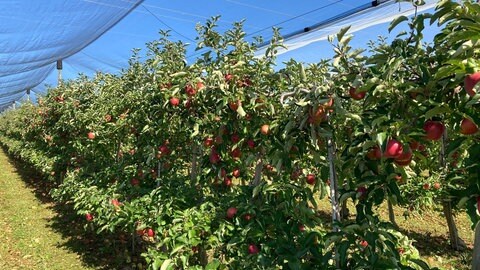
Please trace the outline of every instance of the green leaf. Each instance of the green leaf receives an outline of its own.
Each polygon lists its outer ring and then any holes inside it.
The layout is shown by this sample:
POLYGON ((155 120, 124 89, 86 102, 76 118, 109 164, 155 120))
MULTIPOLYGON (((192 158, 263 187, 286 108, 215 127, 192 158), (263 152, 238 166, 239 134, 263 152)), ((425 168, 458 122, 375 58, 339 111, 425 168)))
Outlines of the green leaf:
POLYGON ((457 204, 457 206, 459 209, 463 208, 466 203, 470 198, 468 197, 462 197, 457 204))
POLYGON ((192 138, 198 135, 199 133, 199 124, 197 123, 195 123, 194 127, 194 131, 191 135, 190 137, 192 138))
POLYGON ((411 261, 415 263, 421 267, 423 268, 421 269, 430 269, 430 267, 423 261, 419 259, 411 259, 411 261))
POLYGON ((408 20, 408 17, 406 16, 400 16, 396 18, 391 22, 391 23, 388 29, 389 33, 390 32, 400 23, 408 20))
POLYGON ((345 34, 347 33, 351 26, 349 26, 342 28, 337 34, 337 40, 340 42, 338 43, 343 43, 342 40, 345 34))
POLYGON ((382 133, 377 134, 376 139, 379 145, 383 145, 387 137, 387 133, 386 132, 382 132, 382 133))
POLYGON ((172 260, 170 259, 168 259, 163 262, 161 267, 160 270, 167 270, 171 264, 172 262, 172 260))
POLYGON ((450 108, 446 107, 448 106, 441 105, 436 107, 432 109, 431 109, 425 113, 425 119, 428 120, 432 118, 434 116, 446 114, 450 114, 451 112, 450 108))
POLYGON ((181 71, 182 72, 177 72, 170 75, 172 77, 180 77, 184 76, 188 74, 187 72, 181 71))
POLYGON ((209 263, 205 268, 205 270, 213 270, 218 269, 218 268, 220 265, 220 261, 219 261, 216 259, 215 259, 209 263))
POLYGON ((237 113, 242 117, 245 117, 246 115, 246 113, 243 108, 241 104, 240 103, 237 109, 237 113))

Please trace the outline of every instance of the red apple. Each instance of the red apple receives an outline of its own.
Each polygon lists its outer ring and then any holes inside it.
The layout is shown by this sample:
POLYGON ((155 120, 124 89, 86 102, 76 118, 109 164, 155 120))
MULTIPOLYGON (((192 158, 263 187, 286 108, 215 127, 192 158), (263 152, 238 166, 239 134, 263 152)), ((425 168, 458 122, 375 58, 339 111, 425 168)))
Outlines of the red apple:
POLYGON ((112 205, 116 206, 114 207, 119 207, 121 204, 118 199, 112 199, 111 201, 112 205))
POLYGON ((231 74, 226 74, 225 76, 224 74, 225 81, 229 82, 230 81, 233 79, 233 75, 231 74))
POLYGON ((365 248, 369 245, 367 241, 366 240, 362 240, 361 242, 360 240, 360 245, 364 248, 365 248))
POLYGON ((220 173, 221 177, 225 177, 226 176, 226 172, 225 168, 221 168, 220 173))
POLYGON ((209 138, 205 138, 204 142, 204 146, 206 147, 210 147, 213 146, 214 142, 213 138, 207 137, 209 138))
POLYGON ((430 184, 429 183, 425 183, 423 186, 423 189, 428 190, 430 189, 430 184))
POLYGON ((190 108, 191 108, 193 102, 191 98, 190 98, 186 100, 185 104, 185 108, 189 109, 190 108))
POLYGON ((214 149, 213 148, 210 154, 209 159, 212 164, 216 164, 220 162, 220 156, 216 150, 214 149))
POLYGON ((413 155, 411 151, 411 150, 407 151, 403 151, 402 154, 397 157, 394 161, 397 165, 402 166, 406 166, 410 164, 412 160, 413 155))
POLYGON ((250 221, 252 219, 252 215, 248 213, 247 213, 243 215, 243 219, 246 221, 250 221))
POLYGON ((231 207, 227 209, 226 217, 229 219, 232 219, 237 213, 237 208, 235 207, 231 207))
POLYGON ((445 125, 444 127, 443 123, 437 121, 433 121, 429 120, 430 121, 426 121, 423 127, 423 128, 426 133, 426 138, 430 140, 435 140, 433 141, 439 140, 442 136, 445 130, 445 125))
MULTIPOLYGON (((298 179, 302 173, 302 171, 303 170, 298 169, 294 170, 291 174, 290 179, 293 180, 298 180, 298 179)), ((307 181, 308 183, 308 178, 307 181)))
POLYGON ((357 188, 358 198, 364 198, 366 196, 367 192, 367 188, 363 186, 361 186, 357 188))
POLYGON ((323 106, 319 106, 315 109, 311 109, 309 113, 309 120, 308 118, 309 123, 314 125, 318 125, 323 122, 327 121, 327 114, 324 107, 323 106))
POLYGON ((477 73, 470 74, 465 77, 464 82, 464 86, 467 93, 469 95, 472 97, 476 95, 474 87, 480 80, 480 72, 475 72, 477 73))
POLYGON ((240 140, 240 136, 237 134, 233 134, 231 137, 232 144, 233 143, 238 143, 240 140))
POLYGON ((260 250, 259 249, 255 244, 249 244, 248 249, 248 253, 252 255, 258 254, 260 250))
POLYGON ((412 140, 409 144, 411 150, 419 150, 420 147, 420 143, 418 141, 412 140))
POLYGON ((155 235, 155 233, 153 229, 149 228, 146 230, 146 232, 149 238, 150 237, 154 237, 155 235))
POLYGON ((467 118, 464 118, 461 123, 460 128, 460 133, 466 135, 470 135, 474 134, 478 132, 478 127, 474 122, 467 118))
POLYGON ((306 177, 306 182, 311 185, 314 185, 315 183, 315 175, 313 174, 308 174, 306 177))
POLYGON ((241 106, 241 100, 236 100, 238 101, 233 101, 229 102, 229 108, 233 111, 237 111, 238 107, 241 106))
POLYGON ((303 224, 299 224, 298 227, 298 228, 300 232, 304 232, 305 230, 305 226, 303 224))
POLYGON ((357 89, 353 87, 351 87, 349 91, 350 96, 355 100, 360 100, 364 98, 366 94, 366 92, 360 92, 356 93, 357 89))
POLYGON ((223 143, 223 137, 220 135, 219 135, 215 137, 215 144, 219 145, 223 143))
POLYGON ((237 159, 241 157, 242 156, 242 152, 241 152, 240 148, 234 148, 231 152, 231 156, 235 159, 237 159))
POLYGON ((225 186, 230 187, 231 187, 233 183, 231 178, 225 177, 224 176, 224 180, 223 182, 225 186))
POLYGON ((269 126, 270 125, 265 124, 263 125, 262 125, 260 130, 261 132, 261 134, 266 135, 268 135, 270 131, 269 126))
POLYGON ((240 177, 240 170, 237 168, 235 168, 232 173, 232 177, 233 176, 237 178, 240 177))
POLYGON ((196 85, 196 89, 199 90, 203 89, 205 86, 203 82, 197 82, 196 85))
POLYGON ((87 137, 89 138, 87 139, 93 140, 95 137, 95 133, 93 132, 88 132, 87 137))
POLYGON ((132 178, 130 182, 132 186, 137 186, 141 183, 140 182, 138 179, 134 178, 132 178))
POLYGON ((396 158, 400 156, 403 152, 403 147, 401 143, 394 139, 390 139, 387 143, 384 155, 387 158, 396 158))
POLYGON ((437 190, 440 189, 441 185, 440 183, 436 182, 435 182, 433 186, 433 188, 437 190))
POLYGON ((247 141, 247 144, 250 149, 254 149, 255 148, 255 144, 254 140, 250 139, 247 141))
POLYGON ((168 155, 170 152, 170 150, 167 145, 164 144, 162 145, 158 148, 161 153, 165 155, 168 155))
POLYGON ((333 107, 334 103, 334 101, 333 97, 329 97, 329 100, 323 104, 324 107, 328 109, 333 107))
POLYGON ((90 222, 91 221, 92 221, 94 217, 93 216, 91 213, 89 213, 85 214, 85 216, 86 220, 90 222))
POLYGON ((197 90, 198 89, 196 89, 190 84, 189 84, 185 86, 185 91, 188 96, 194 96, 196 94, 197 90))
POLYGON ((371 160, 376 160, 381 159, 382 154, 381 151, 380 147, 377 145, 370 149, 370 150, 367 154, 367 158, 369 158, 371 160))
POLYGON ((178 98, 174 97, 170 98, 170 104, 175 107, 179 105, 180 101, 178 98))
POLYGON ((477 199, 477 209, 480 214, 480 196, 478 196, 477 199))

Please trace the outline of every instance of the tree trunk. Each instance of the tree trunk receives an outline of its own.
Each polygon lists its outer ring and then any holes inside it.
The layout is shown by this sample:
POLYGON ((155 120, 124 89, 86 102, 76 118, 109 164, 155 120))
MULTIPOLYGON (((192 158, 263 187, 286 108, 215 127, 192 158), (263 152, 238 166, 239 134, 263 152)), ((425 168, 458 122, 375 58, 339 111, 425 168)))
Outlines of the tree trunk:
POLYGON ((342 202, 341 207, 341 220, 344 220, 348 219, 349 215, 349 210, 347 206, 347 200, 346 200, 342 202))
POLYGON ((457 227, 456 227, 452 212, 451 202, 449 201, 444 201, 442 207, 443 205, 443 210, 445 217, 446 218, 449 231, 449 235, 451 244, 451 247, 455 250, 463 250, 467 247, 463 240, 459 237, 457 227))
MULTIPOLYGON (((459 237, 457 228, 453 217, 451 203, 449 200, 444 200, 442 204, 444 213, 447 223, 448 227, 451 246, 454 250, 463 250, 467 247, 463 240, 459 237)), ((440 153, 439 157, 440 169, 445 175, 447 172, 447 166, 445 156, 446 158, 447 138, 447 133, 446 129, 442 136, 440 153)))
POLYGON ((199 252, 199 257, 200 265, 204 267, 208 265, 208 255, 204 247, 202 247, 204 246, 200 247, 199 252))
POLYGON ((157 180, 156 183, 158 188, 160 185, 160 178, 161 174, 162 166, 161 162, 159 161, 157 165, 157 180))
POLYGON ((263 167, 263 162, 260 154, 258 154, 257 157, 257 163, 255 169, 255 173, 254 178, 250 184, 250 186, 254 186, 254 187, 259 185, 261 181, 261 175, 263 167))
POLYGON ((387 200, 388 208, 389 220, 393 225, 394 227, 398 229, 399 228, 396 222, 395 217, 394 211, 393 209, 393 205, 389 197, 387 200))
POLYGON ((338 186, 335 167, 334 163, 335 157, 335 153, 334 146, 332 138, 327 138, 328 156, 329 163, 330 185, 330 192, 332 208, 332 225, 333 231, 337 232, 339 230, 338 225, 334 224, 341 220, 339 201, 338 186))
POLYGON ((476 226, 475 233, 474 244, 472 264, 472 270, 480 270, 480 222, 478 222, 476 226))

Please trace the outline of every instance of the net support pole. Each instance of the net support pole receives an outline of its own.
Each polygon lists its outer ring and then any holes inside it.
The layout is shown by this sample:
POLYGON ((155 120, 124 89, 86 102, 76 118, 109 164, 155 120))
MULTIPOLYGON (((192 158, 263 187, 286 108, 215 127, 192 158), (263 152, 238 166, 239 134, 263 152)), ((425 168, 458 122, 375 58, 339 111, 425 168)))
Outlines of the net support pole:
POLYGON ((56 64, 57 72, 57 86, 61 86, 62 82, 62 74, 63 64, 62 60, 57 60, 56 64))
POLYGON ((32 90, 28 89, 26 90, 27 100, 29 103, 30 101, 30 97, 31 91, 32 90))

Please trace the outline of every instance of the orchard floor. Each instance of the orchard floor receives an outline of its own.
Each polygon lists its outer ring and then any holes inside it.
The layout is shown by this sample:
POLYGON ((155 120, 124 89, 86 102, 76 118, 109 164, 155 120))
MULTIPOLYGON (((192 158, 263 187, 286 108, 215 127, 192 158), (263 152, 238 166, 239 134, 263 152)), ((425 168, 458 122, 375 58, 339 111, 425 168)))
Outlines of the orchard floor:
MULTIPOLYGON (((51 270, 76 269, 113 269, 126 261, 123 250, 111 246, 112 240, 107 237, 100 238, 92 233, 86 233, 83 227, 83 222, 77 222, 78 218, 72 214, 71 206, 55 204, 48 196, 49 187, 20 163, 11 158, 0 147, 0 270, 26 269, 30 270, 45 269, 51 270)), ((453 251, 449 246, 448 231, 445 220, 437 211, 426 211, 421 214, 412 214, 407 220, 403 216, 404 209, 395 208, 396 219, 401 231, 416 241, 414 245, 419 249, 423 259, 427 260, 431 266, 440 267, 444 269, 470 269, 470 264, 473 242, 473 233, 469 226, 468 218, 463 214, 459 214, 456 218, 459 234, 469 247, 466 251, 460 252, 453 251)), ((326 198, 319 202, 319 211, 325 218, 326 223, 330 220, 330 206, 326 198)), ((378 211, 383 219, 388 219, 387 207, 383 204, 378 211)))
POLYGON ((62 208, 53 203, 48 196, 47 191, 48 187, 42 186, 42 181, 29 173, 26 168, 6 155, 4 150, 0 148, 0 270, 26 269, 30 270, 45 269, 51 270, 100 269, 104 268, 104 263, 95 261, 96 256, 99 261, 102 257, 95 254, 96 250, 90 250, 89 240, 83 237, 80 230, 82 226, 74 224, 76 222, 58 210, 62 208))

